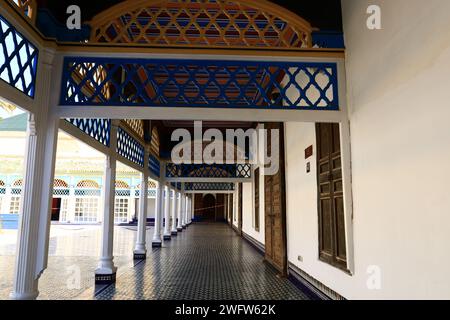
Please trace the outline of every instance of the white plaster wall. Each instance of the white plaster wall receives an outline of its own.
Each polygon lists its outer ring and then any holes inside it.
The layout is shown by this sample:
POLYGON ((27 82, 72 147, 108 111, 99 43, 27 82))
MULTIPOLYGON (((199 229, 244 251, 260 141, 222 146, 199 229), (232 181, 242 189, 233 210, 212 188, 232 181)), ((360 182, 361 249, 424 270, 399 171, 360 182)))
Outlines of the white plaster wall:
POLYGON ((238 229, 238 212, 239 208, 238 207, 239 203, 238 198, 238 194, 237 190, 238 186, 239 185, 235 184, 235 190, 236 190, 233 195, 233 220, 232 222, 236 229, 237 227, 238 229))
POLYGON ((450 299, 450 251, 448 247, 450 240, 450 193, 447 188, 450 177, 450 36, 449 1, 445 0, 398 0, 392 1, 342 0, 347 55, 346 59, 352 152, 355 275, 350 276, 317 260, 318 248, 315 166, 315 158, 311 162, 313 171, 309 176, 305 172, 304 149, 315 141, 313 125, 288 123, 286 127, 287 171, 288 260, 348 299, 450 299), (371 31, 366 28, 366 10, 369 4, 379 4, 382 11, 382 30, 371 31), (368 278, 367 267, 377 265, 381 272, 381 289, 371 291, 366 285, 368 278), (302 254, 303 262, 296 260, 302 254))
POLYGON ((353 286, 353 278, 346 273, 319 260, 318 227, 316 156, 317 149, 314 123, 298 123, 290 122, 285 124, 286 175, 287 242, 288 261, 334 290, 345 296, 342 289, 347 284, 353 286), (311 145, 313 146, 313 156, 305 159, 304 150, 311 145), (310 173, 306 172, 307 161, 310 163, 310 173))
MULTIPOLYGON (((259 231, 255 231, 255 223, 254 219, 255 215, 255 208, 254 203, 255 199, 254 194, 254 183, 243 183, 243 226, 242 225, 243 232, 247 234, 264 245, 265 244, 264 211, 264 177, 262 174, 260 168, 260 187, 260 214, 259 212, 260 220, 259 231)), ((252 176, 254 180, 254 173, 252 176)))
POLYGON ((450 240, 450 193, 447 188, 450 177, 450 89, 450 0, 432 0, 425 2, 418 0, 372 1, 343 1, 346 42, 348 50, 347 63, 351 122, 355 229, 356 270, 361 275, 370 264, 380 265, 383 274, 382 290, 375 292, 354 292, 351 287, 346 289, 349 296, 360 295, 377 298, 450 298, 450 251, 448 247, 450 240), (381 5, 383 30, 373 32, 359 27, 365 16, 357 13, 368 7, 369 2, 381 5))
POLYGON ((153 218, 155 217, 156 203, 155 198, 148 198, 147 201, 147 218, 153 218))

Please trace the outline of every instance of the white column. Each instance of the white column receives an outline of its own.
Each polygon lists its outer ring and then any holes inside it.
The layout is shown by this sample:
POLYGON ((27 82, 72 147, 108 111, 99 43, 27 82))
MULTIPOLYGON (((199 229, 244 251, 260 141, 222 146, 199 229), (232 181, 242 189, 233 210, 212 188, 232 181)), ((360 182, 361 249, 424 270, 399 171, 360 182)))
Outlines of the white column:
POLYGON ((192 205, 191 196, 188 196, 187 199, 188 208, 187 211, 187 225, 190 225, 192 221, 191 217, 192 213, 192 205))
POLYGON ((194 206, 195 194, 192 194, 191 197, 191 208, 190 223, 192 223, 194 218, 194 210, 195 210, 194 206))
POLYGON ((184 198, 185 204, 183 216, 183 227, 186 228, 187 228, 188 224, 187 223, 188 207, 188 197, 185 193, 184 195, 184 198))
POLYGON ((165 200, 164 217, 164 232, 163 239, 166 240, 170 240, 171 238, 170 220, 171 202, 171 190, 169 186, 166 186, 166 196, 165 200))
POLYGON ((148 184, 148 175, 149 177, 148 168, 148 164, 149 154, 147 149, 144 154, 144 165, 143 170, 141 174, 141 182, 139 204, 138 220, 137 233, 137 237, 133 255, 135 259, 146 259, 146 235, 147 213, 148 184))
POLYGON ((172 206, 172 210, 171 229, 171 234, 172 236, 176 236, 177 234, 177 215, 178 209, 177 192, 176 187, 173 191, 172 206))
POLYGON ((186 227, 186 210, 187 206, 186 201, 186 196, 183 192, 182 195, 182 214, 181 212, 182 219, 182 228, 185 229, 186 227))
POLYGON ((110 283, 115 282, 116 272, 117 269, 114 264, 113 259, 114 217, 115 193, 116 169, 116 154, 118 121, 113 121, 111 125, 110 148, 110 154, 106 156, 104 182, 103 205, 102 236, 101 257, 97 268, 95 272, 95 279, 96 283, 110 283))
POLYGON ((10 296, 14 299, 35 299, 38 295, 38 280, 46 266, 51 214, 51 200, 53 189, 54 165, 55 164, 57 136, 59 119, 57 118, 55 109, 58 99, 59 88, 57 80, 51 81, 56 71, 53 68, 54 51, 49 50, 41 50, 40 55, 36 85, 36 94, 33 102, 36 112, 35 114, 29 114, 24 169, 24 181, 21 198, 21 207, 17 240, 16 259, 12 292, 10 296))
POLYGON ((185 224, 187 228, 189 224, 189 218, 190 204, 189 197, 190 196, 186 195, 186 202, 185 219, 185 224))
POLYGON ((191 222, 194 221, 195 217, 195 194, 192 194, 191 203, 192 201, 192 207, 191 218, 191 222))
POLYGON ((39 166, 42 164, 43 155, 39 150, 39 146, 42 139, 38 139, 38 134, 34 116, 30 113, 28 121, 27 141, 25 155, 25 167, 24 180, 21 198, 21 209, 19 221, 18 242, 13 291, 10 298, 17 299, 35 299, 38 295, 38 279, 35 272, 37 259, 37 252, 35 246, 39 231, 36 227, 39 222, 39 211, 38 211, 40 195, 39 191, 42 179, 39 166))
POLYGON ((230 193, 228 199, 228 214, 229 220, 228 220, 232 225, 233 219, 233 214, 232 216, 233 208, 233 203, 232 203, 234 196, 233 198, 233 193, 230 193))
POLYGON ((160 221, 162 220, 163 202, 164 194, 164 184, 160 181, 159 180, 156 195, 156 208, 154 224, 154 233, 152 243, 152 247, 161 247, 162 242, 161 239, 161 225, 160 221))
POLYGON ((181 192, 178 192, 178 198, 177 202, 178 202, 177 220, 177 231, 180 232, 181 232, 183 228, 182 227, 182 208, 183 202, 182 200, 183 196, 181 192))
POLYGON ((239 203, 238 195, 238 191, 239 187, 237 183, 235 183, 234 186, 234 190, 233 203, 234 201, 233 207, 234 215, 233 213, 234 219, 235 223, 236 221, 236 225, 239 223, 237 223, 239 219, 238 217, 239 211, 238 205, 239 203))

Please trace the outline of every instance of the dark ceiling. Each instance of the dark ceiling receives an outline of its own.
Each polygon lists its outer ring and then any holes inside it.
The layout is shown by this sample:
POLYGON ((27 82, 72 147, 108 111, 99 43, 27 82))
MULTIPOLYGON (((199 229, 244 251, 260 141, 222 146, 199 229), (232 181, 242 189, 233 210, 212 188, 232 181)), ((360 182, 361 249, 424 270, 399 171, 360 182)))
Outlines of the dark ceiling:
MULTIPOLYGON (((340 0, 273 0, 273 2, 294 12, 311 23, 312 26, 323 30, 342 31, 342 24, 340 0)), ((82 13, 82 17, 83 21, 90 21, 95 15, 116 4, 122 2, 122 0, 38 0, 39 6, 48 8, 61 23, 65 22, 67 6, 74 4, 80 6, 82 13)))

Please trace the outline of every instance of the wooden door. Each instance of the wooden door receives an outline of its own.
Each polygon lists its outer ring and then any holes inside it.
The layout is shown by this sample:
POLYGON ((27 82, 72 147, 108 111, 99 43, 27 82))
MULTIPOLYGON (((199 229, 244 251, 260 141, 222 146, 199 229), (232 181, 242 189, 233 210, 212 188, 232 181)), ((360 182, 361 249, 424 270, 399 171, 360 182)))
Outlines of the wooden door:
POLYGON ((346 248, 343 194, 341 158, 340 141, 339 124, 327 123, 316 124, 317 147, 318 202, 319 214, 319 256, 321 260, 343 269, 346 269, 346 248))
POLYGON ((255 224, 255 230, 259 232, 260 228, 260 205, 259 201, 260 199, 259 194, 260 196, 259 178, 260 174, 259 169, 258 167, 254 172, 254 199, 255 203, 254 204, 255 210, 254 214, 255 214, 254 218, 255 224))
POLYGON ((264 179, 265 211, 265 259, 275 267, 283 275, 287 275, 287 259, 286 236, 285 185, 284 158, 284 139, 283 124, 279 123, 266 124, 268 131, 267 147, 270 152, 271 148, 271 142, 270 129, 279 129, 279 169, 277 173, 273 175, 265 175, 264 179))

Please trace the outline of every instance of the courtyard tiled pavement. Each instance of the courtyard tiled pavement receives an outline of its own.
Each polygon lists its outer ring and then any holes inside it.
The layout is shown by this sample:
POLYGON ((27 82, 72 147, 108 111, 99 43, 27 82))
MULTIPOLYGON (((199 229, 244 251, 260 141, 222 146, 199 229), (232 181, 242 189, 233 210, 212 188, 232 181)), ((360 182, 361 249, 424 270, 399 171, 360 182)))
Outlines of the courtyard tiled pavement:
MULTIPOLYGON (((308 299, 307 295, 286 279, 278 278, 275 271, 262 261, 262 256, 224 224, 193 224, 170 241, 165 241, 163 248, 148 251, 147 260, 134 263, 132 259, 132 253, 136 232, 134 227, 115 227, 114 248, 115 262, 118 267, 117 280, 116 284, 99 290, 94 287, 93 275, 97 262, 101 235, 99 226, 52 226, 48 268, 42 276, 39 285, 40 295, 39 299, 167 299, 206 300, 247 299, 308 299), (81 285, 79 289, 69 289, 67 284, 69 275, 74 266, 81 271, 81 285)), ((0 299, 7 299, 11 290, 15 244, 1 244, 5 236, 0 233, 0 299)), ((147 228, 147 244, 151 243, 153 228, 147 228)))

